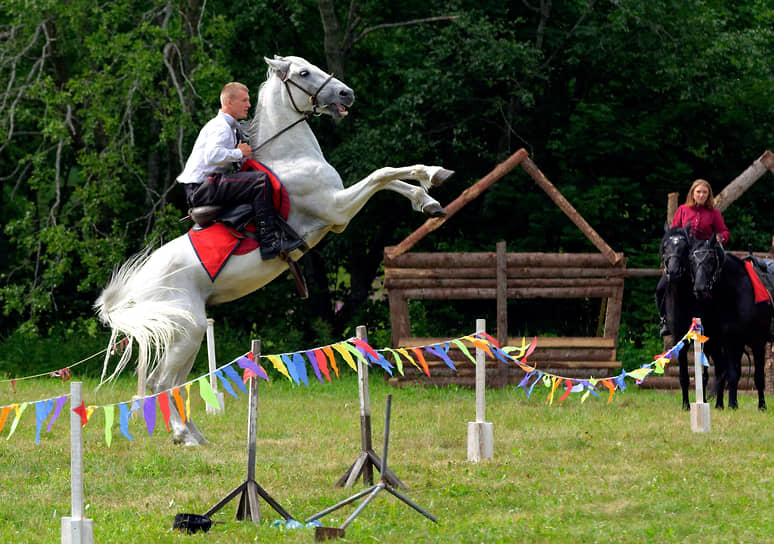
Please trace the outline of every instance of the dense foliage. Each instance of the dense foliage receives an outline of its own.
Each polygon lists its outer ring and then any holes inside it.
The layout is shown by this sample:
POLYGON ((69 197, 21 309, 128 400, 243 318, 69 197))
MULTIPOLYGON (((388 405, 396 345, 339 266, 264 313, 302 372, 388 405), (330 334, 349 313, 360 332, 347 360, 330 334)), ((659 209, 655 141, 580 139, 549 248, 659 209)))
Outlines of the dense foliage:
MULTIPOLYGON (((94 331, 91 305, 113 267, 146 244, 159 244, 183 233, 183 192, 174 183, 201 124, 217 110, 217 95, 224 82, 237 78, 257 90, 265 75, 264 55, 297 54, 338 73, 359 95, 351 116, 340 124, 314 119, 314 128, 331 162, 350 184, 380 166, 416 163, 441 164, 459 173, 435 195, 446 203, 522 146, 596 231, 634 267, 655 267, 668 192, 684 192, 694 177, 706 177, 718 191, 772 145, 774 90, 774 8, 772 0, 709 1, 641 0, 493 1, 407 1, 259 0, 246 6, 223 1, 119 0, 101 6, 87 0, 7 0, 0 8, 0 136, 0 334, 45 333, 55 324, 82 321, 94 331)), ((373 299, 384 246, 396 243, 423 221, 392 194, 377 195, 343 235, 332 235, 302 261, 314 292, 311 302, 300 302, 285 278, 243 300, 212 310, 217 317, 246 330, 293 329, 306 341, 351 332, 351 324, 388 325, 386 302, 373 299)), ((522 171, 508 175, 417 247, 422 250, 491 250, 497 240, 506 239, 510 251, 594 251, 593 247, 522 171)), ((762 180, 726 212, 734 249, 767 249, 774 226, 768 181, 762 180)), ((655 323, 651 279, 627 282, 624 335, 655 323)), ((553 323, 537 309, 517 309, 553 332, 594 327, 598 304, 588 300, 564 323, 553 323)), ((434 309, 424 320, 441 329, 465 328, 474 318, 461 306, 434 309)), ((526 323, 514 316, 512 334, 526 323)))

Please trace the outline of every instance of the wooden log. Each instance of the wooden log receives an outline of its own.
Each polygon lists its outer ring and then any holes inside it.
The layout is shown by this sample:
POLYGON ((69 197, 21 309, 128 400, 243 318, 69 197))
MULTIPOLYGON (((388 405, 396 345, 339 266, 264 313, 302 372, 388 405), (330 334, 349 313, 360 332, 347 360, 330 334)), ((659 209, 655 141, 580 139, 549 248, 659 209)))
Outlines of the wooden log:
POLYGON ((736 178, 729 183, 719 194, 715 196, 715 205, 718 210, 723 211, 738 198, 762 176, 768 171, 774 172, 774 154, 767 150, 744 171, 736 178))
MULTIPOLYGON (((411 289, 440 288, 498 288, 497 279, 459 279, 455 278, 445 279, 438 279, 424 278, 422 279, 415 279, 385 280, 384 285, 386 289, 402 290, 411 289)), ((623 278, 542 278, 538 277, 527 279, 507 279, 507 288, 550 287, 562 288, 577 287, 623 287, 624 283, 623 278)))
MULTIPOLYGON (((537 348, 565 348, 578 347, 601 348, 615 348, 615 342, 613 338, 597 337, 537 337, 537 348)), ((417 347, 429 345, 433 345, 446 342, 449 338, 431 337, 399 337, 397 347, 417 347)), ((522 342, 522 337, 510 337, 506 345, 515 346, 520 346, 522 342)), ((533 338, 527 338, 525 342, 529 343, 533 338)), ((470 342, 465 342, 468 347, 472 346, 470 342)))
POLYGON ((528 157, 528 153, 522 147, 505 161, 499 164, 489 173, 463 192, 459 197, 445 207, 446 217, 428 219, 423 225, 412 233, 397 245, 385 249, 385 255, 394 258, 408 251, 420 240, 429 233, 441 226, 466 204, 474 199, 494 183, 517 166, 523 160, 528 157))
MULTIPOLYGON (((613 296, 618 288, 614 286, 604 287, 548 287, 536 288, 532 287, 518 288, 507 288, 508 299, 535 299, 546 298, 563 299, 586 298, 600 298, 613 296)), ((415 288, 394 290, 389 293, 408 299, 440 300, 444 299, 455 300, 488 299, 495 300, 497 295, 496 288, 415 288)))
POLYGON ((521 161, 521 166, 535 181, 568 217, 604 256, 611 265, 616 265, 622 257, 620 253, 616 253, 606 243, 565 198, 552 183, 548 180, 531 159, 527 157, 521 161))
MULTIPOLYGON (((507 267, 506 274, 508 278, 531 278, 535 277, 558 278, 577 278, 592 277, 605 278, 636 276, 660 276, 662 273, 661 269, 626 269, 583 267, 585 268, 571 267, 507 267)), ((387 267, 385 271, 385 280, 401 279, 460 278, 466 278, 475 279, 496 277, 496 268, 492 267, 472 268, 467 267, 429 268, 403 268, 387 267)))
MULTIPOLYGON (((460 268, 468 267, 473 268, 496 268, 496 252, 438 252, 408 253, 395 257, 389 256, 389 246, 385 251, 384 263, 386 267, 399 268, 460 268)), ((524 253, 507 253, 506 258, 508 267, 563 267, 626 268, 622 253, 617 253, 617 260, 615 265, 611 265, 604 255, 596 253, 559 253, 528 252, 524 253)))

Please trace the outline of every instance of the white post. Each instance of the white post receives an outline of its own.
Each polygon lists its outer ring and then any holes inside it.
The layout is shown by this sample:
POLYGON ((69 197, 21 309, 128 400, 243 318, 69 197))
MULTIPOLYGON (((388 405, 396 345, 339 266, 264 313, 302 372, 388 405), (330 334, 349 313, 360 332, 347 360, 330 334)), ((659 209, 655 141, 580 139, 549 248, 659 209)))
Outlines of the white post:
MULTIPOLYGON (((476 422, 468 422, 468 452, 467 457, 469 461, 478 462, 483 459, 493 458, 493 427, 491 423, 485 422, 486 355, 483 349, 476 348, 476 365, 475 382, 476 404, 476 422)), ((486 332, 485 319, 476 319, 476 333, 486 332)))
POLYGON ((71 382, 71 390, 70 401, 71 411, 70 415, 71 423, 71 493, 72 513, 71 517, 63 517, 61 525, 62 529, 62 544, 94 544, 92 519, 83 519, 83 501, 82 432, 81 417, 71 410, 78 407, 82 404, 81 395, 81 382, 71 382))
MULTIPOLYGON (((710 408, 708 404, 704 402, 703 381, 703 367, 702 362, 703 344, 695 340, 693 341, 694 351, 694 373, 696 396, 696 402, 690 404, 690 410, 691 428, 693 432, 710 432, 710 408)), ((700 327, 702 321, 697 317, 695 320, 700 327)))
POLYGON ((215 393, 219 407, 215 408, 209 404, 205 405, 207 413, 223 414, 225 410, 224 396, 224 392, 218 392, 217 385, 217 377, 213 374, 217 368, 215 349, 214 330, 214 319, 208 317, 206 334, 209 371, 209 378, 211 387, 215 393))

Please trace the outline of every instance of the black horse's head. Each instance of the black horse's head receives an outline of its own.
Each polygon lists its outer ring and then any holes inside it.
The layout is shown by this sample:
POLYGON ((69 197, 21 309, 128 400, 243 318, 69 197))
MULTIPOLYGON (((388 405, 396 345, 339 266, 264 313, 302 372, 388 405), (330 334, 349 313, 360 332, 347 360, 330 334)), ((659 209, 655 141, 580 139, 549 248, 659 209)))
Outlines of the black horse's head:
POLYGON ((684 277, 688 270, 688 257, 691 244, 689 234, 683 227, 676 227, 674 228, 665 228, 665 234, 661 242, 659 253, 665 278, 670 282, 674 283, 678 282, 684 277))
POLYGON ((693 286, 694 294, 698 300, 704 300, 710 297, 712 289, 720 274, 724 262, 725 256, 723 248, 716 240, 714 235, 707 240, 699 240, 695 239, 692 243, 689 255, 689 261, 694 282, 693 286))

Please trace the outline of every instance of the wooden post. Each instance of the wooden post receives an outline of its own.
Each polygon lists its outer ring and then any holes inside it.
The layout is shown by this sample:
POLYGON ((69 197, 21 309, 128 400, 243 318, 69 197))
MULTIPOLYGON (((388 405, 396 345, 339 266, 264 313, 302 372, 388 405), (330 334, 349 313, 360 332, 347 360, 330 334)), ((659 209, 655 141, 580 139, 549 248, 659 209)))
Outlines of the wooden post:
MULTIPOLYGON (((507 264, 506 241, 501 241, 496 244, 496 249, 497 259, 496 263, 497 307, 497 340, 500 346, 505 346, 508 342, 507 294, 508 280, 507 264)), ((497 380, 496 385, 499 387, 506 387, 508 380, 508 365, 501 364, 497 366, 497 380)))
MULTIPOLYGON (((691 428, 693 432, 710 432, 710 412, 709 405, 704 402, 702 356, 702 344, 694 339, 694 374, 696 394, 696 402, 690 405, 691 428)), ((701 326, 701 320, 696 317, 696 323, 701 326)))
MULTIPOLYGON (((83 481, 82 428, 81 417, 71 409, 70 415, 71 425, 71 497, 72 511, 70 517, 63 517, 61 521, 62 537, 62 544, 94 544, 93 529, 93 520, 83 518, 83 481)), ((70 402, 71 408, 78 408, 82 405, 81 392, 82 382, 71 382, 71 388, 70 402)))
MULTIPOLYGON (((371 416, 369 382, 369 372, 368 365, 364 363, 362 359, 358 359, 357 367, 358 371, 359 406, 360 412, 361 434, 361 447, 363 452, 367 452, 372 450, 372 437, 371 416)), ((364 484, 369 486, 373 485, 373 464, 366 461, 363 465, 362 475, 364 484)), ((367 336, 365 326, 356 326, 356 337, 362 340, 366 340, 367 336)), ((345 487, 351 487, 359 474, 353 470, 345 483, 345 487)))
MULTIPOLYGON (((475 383, 476 421, 468 423, 467 450, 467 460, 473 462, 478 462, 483 459, 489 459, 493 457, 493 428, 491 423, 485 422, 486 353, 482 349, 476 348, 476 372, 475 383)), ((485 319, 476 319, 476 333, 486 332, 485 319)))
POLYGON ((218 408, 213 407, 208 403, 206 406, 206 413, 223 414, 225 409, 224 393, 218 391, 217 384, 217 378, 214 373, 217 368, 215 349, 214 330, 214 319, 208 317, 207 322, 207 330, 206 334, 209 370, 209 377, 210 385, 216 396, 218 403, 218 408))
POLYGON ((768 171, 774 172, 774 154, 767 150, 736 178, 729 183, 715 198, 715 207, 722 212, 748 189, 762 176, 768 171))
MULTIPOLYGON (((261 518, 258 496, 262 498, 278 513, 288 522, 294 519, 271 495, 256 482, 255 477, 257 424, 258 408, 258 376, 252 376, 249 381, 249 393, 247 439, 247 475, 245 480, 216 504, 203 514, 208 517, 218 511, 233 499, 239 496, 239 503, 235 516, 237 520, 250 519, 253 523, 258 524, 261 518)), ((251 351, 255 364, 259 363, 261 346, 259 340, 253 340, 251 344, 251 351)))

